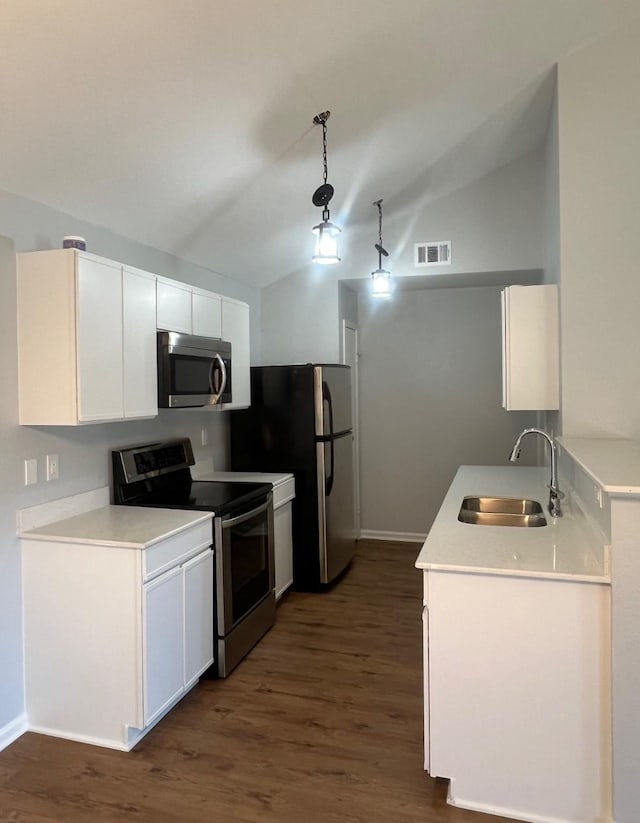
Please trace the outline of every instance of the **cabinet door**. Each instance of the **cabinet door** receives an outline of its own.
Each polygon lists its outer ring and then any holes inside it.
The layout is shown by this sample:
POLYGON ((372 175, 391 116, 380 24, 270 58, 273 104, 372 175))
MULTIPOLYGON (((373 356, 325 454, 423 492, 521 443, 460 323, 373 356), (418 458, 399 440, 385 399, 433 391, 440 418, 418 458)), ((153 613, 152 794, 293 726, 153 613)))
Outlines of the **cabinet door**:
POLYGON ((291 501, 274 510, 274 555, 275 577, 275 589, 276 599, 279 599, 282 595, 293 583, 293 557, 292 534, 292 520, 291 501))
POLYGON ((550 410, 559 408, 559 339, 558 290, 556 285, 506 287, 502 293, 503 392, 503 407, 508 410, 550 410))
POLYGON ((154 417, 158 414, 157 399, 156 310, 156 288, 155 277, 148 273, 124 267, 123 272, 123 357, 124 379, 124 418, 154 417))
POLYGON ((213 615, 214 608, 213 569, 213 551, 208 549, 183 565, 184 579, 184 681, 186 689, 212 664, 214 656, 213 615))
POLYGON ((430 773, 430 712, 429 689, 429 615, 428 608, 425 606, 423 610, 423 626, 422 630, 423 634, 423 704, 424 724, 423 728, 424 732, 424 769, 430 773))
POLYGON ((194 290, 192 293, 192 326, 193 334, 217 338, 222 337, 221 297, 212 293, 207 293, 194 290))
POLYGON ((247 304, 232 300, 222 297, 222 338, 232 344, 232 404, 223 404, 222 408, 247 408, 250 404, 250 339, 249 308, 247 304))
POLYGON ((164 709, 184 691, 184 626, 183 603, 183 569, 177 566, 144 586, 143 603, 143 644, 144 722, 146 726, 162 713, 164 709))
POLYGON ((157 283, 157 329, 180 332, 188 334, 192 334, 191 297, 191 288, 183 284, 165 281, 158 278, 157 283))
POLYGON ((78 255, 76 278, 77 302, 76 332, 77 338, 77 375, 78 421, 86 422, 122 419, 124 413, 123 392, 122 291, 121 268, 119 264, 87 258, 78 255))

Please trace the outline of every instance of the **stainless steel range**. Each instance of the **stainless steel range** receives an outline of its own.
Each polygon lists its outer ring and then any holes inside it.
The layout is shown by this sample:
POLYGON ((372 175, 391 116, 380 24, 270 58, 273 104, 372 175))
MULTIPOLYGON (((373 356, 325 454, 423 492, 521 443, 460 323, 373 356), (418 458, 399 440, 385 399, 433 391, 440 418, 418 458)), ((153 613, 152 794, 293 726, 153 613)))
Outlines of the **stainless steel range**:
POLYGON ((270 483, 232 483, 213 481, 193 481, 189 467, 195 463, 189 438, 183 438, 112 450, 114 504, 214 511, 213 528, 215 591, 214 621, 216 626, 217 652, 213 670, 208 673, 225 678, 274 623, 275 617, 275 592, 272 488, 270 483))

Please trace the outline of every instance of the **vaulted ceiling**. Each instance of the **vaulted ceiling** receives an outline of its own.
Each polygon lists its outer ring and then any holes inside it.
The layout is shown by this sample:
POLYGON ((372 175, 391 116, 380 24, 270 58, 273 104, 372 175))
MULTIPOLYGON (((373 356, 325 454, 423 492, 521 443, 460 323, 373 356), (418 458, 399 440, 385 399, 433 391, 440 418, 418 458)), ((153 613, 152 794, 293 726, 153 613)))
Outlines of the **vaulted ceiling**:
POLYGON ((391 208, 465 183, 533 148, 544 136, 550 91, 549 71, 563 55, 640 15, 640 0, 281 0, 4 0, 0 8, 0 104, 1 110, 0 187, 229 276, 263 286, 307 264, 311 251, 310 227, 320 218, 310 196, 322 180, 322 132, 312 116, 329 108, 328 139, 329 180, 336 189, 331 216, 347 230, 376 225, 372 201, 382 196, 391 208))

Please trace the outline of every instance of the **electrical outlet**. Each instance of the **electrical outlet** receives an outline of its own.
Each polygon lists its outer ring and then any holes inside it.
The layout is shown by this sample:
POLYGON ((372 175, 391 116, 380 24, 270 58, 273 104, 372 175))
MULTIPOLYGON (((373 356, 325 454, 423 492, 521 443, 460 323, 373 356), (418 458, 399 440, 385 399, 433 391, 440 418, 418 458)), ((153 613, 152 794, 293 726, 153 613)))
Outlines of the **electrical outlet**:
POLYGON ((208 431, 206 428, 202 428, 201 431, 201 445, 203 446, 207 446, 208 444, 208 431))
POLYGON ((59 455, 55 454, 46 455, 46 481, 54 481, 59 479, 59 455))
POLYGON ((37 459, 25 459, 24 464, 24 484, 29 485, 36 484, 38 481, 37 476, 38 472, 37 467, 37 459))

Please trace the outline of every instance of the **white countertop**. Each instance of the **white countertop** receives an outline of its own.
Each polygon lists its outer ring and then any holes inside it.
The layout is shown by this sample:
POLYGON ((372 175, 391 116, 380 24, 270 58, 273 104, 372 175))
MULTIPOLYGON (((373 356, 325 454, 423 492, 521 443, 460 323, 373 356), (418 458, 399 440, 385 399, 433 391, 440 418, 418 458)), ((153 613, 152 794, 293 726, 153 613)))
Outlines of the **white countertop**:
POLYGON ((197 480, 212 481, 221 481, 256 482, 271 483, 274 487, 294 477, 292 473, 251 472, 245 471, 213 471, 211 472, 205 472, 197 476, 197 480))
POLYGON ((640 496, 640 442, 621 438, 591 438, 559 437, 558 442, 574 459, 591 478, 605 491, 614 496, 640 496))
POLYGON ((547 511, 549 469, 540 467, 491 466, 461 466, 450 487, 415 564, 419 568, 545 578, 552 578, 610 583, 606 549, 595 530, 591 529, 578 511, 574 514, 567 508, 564 517, 553 519, 547 511), (457 518, 463 498, 468 495, 528 497, 542 503, 548 526, 535 528, 494 526, 461 523, 457 518))
POLYGON ((211 519, 213 515, 209 512, 125 506, 106 506, 71 517, 18 533, 22 539, 35 540, 45 539, 57 542, 80 543, 89 543, 95 545, 143 549, 183 531, 191 526, 211 519))

